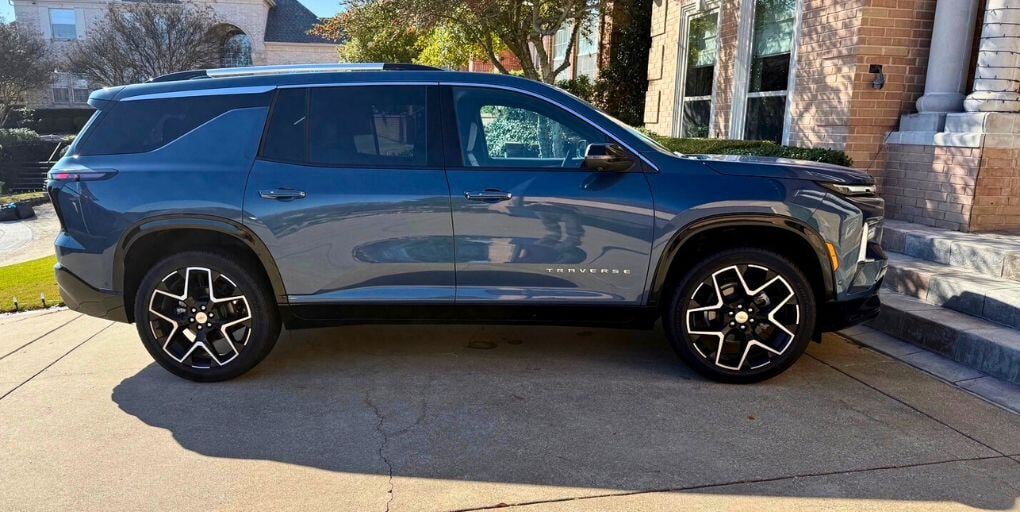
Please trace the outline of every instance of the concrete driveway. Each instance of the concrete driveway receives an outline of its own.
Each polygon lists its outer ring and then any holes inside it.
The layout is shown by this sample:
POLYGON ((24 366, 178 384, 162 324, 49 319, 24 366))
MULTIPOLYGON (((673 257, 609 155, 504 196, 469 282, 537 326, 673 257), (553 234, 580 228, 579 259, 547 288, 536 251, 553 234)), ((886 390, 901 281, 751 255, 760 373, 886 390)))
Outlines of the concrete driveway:
POLYGON ((288 333, 262 366, 235 382, 201 385, 178 379, 152 364, 131 327, 64 312, 0 318, 0 509, 7 510, 424 510, 476 510, 517 504, 522 510, 935 510, 1020 508, 1020 417, 886 357, 831 335, 785 375, 758 386, 727 386, 704 381, 676 362, 659 333, 592 329, 443 326, 368 326, 288 333))

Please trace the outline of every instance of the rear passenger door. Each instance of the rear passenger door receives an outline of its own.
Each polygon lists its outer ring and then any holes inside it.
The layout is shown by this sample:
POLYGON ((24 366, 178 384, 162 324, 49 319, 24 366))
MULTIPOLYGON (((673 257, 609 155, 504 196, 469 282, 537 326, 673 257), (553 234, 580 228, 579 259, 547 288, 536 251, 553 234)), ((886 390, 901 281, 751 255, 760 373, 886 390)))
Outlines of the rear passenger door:
POLYGON ((245 222, 268 246, 281 272, 291 303, 333 303, 378 301, 401 302, 452 302, 455 296, 453 246, 449 191, 442 164, 437 88, 423 85, 381 84, 369 86, 345 86, 286 88, 278 90, 259 154, 247 183, 245 203, 245 222))

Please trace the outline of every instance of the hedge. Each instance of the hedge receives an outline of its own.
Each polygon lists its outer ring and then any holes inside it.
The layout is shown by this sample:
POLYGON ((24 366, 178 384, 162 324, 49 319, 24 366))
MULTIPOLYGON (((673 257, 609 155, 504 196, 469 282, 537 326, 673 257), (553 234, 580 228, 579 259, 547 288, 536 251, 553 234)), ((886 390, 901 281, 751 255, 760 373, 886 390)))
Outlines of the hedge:
POLYGON ((723 139, 712 139, 690 138, 686 139, 666 137, 645 131, 645 133, 671 151, 687 154, 708 154, 777 157, 813 161, 851 167, 853 163, 851 158, 841 151, 819 148, 804 148, 779 145, 769 141, 754 141, 723 139))

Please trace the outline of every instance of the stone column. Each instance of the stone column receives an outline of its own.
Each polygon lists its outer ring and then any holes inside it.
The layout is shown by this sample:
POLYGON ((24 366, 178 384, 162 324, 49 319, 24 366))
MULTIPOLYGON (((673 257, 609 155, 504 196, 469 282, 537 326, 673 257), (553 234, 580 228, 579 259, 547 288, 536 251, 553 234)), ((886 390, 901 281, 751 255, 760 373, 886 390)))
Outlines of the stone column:
MULTIPOLYGON (((935 15, 925 86, 925 93, 917 102, 918 111, 923 114, 929 113, 938 114, 963 111, 969 66, 972 53, 972 44, 978 9, 978 0, 938 0, 935 15)), ((1012 2, 1017 0, 990 0, 989 4, 1012 2)))
POLYGON ((988 0, 984 19, 974 86, 974 92, 965 100, 965 107, 968 112, 1020 112, 1020 3, 1016 0, 988 0))

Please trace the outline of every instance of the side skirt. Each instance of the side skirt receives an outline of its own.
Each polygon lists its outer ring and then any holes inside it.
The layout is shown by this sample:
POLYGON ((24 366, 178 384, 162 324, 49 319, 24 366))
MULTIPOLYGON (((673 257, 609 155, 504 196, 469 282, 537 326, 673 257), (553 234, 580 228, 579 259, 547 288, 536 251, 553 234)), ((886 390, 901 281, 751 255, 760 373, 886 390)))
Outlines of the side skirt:
POLYGON ((612 306, 510 305, 478 305, 380 304, 376 305, 328 304, 303 305, 288 304, 280 306, 284 322, 288 329, 295 329, 364 324, 466 324, 582 326, 616 328, 651 329, 659 315, 657 309, 643 306, 612 306))

